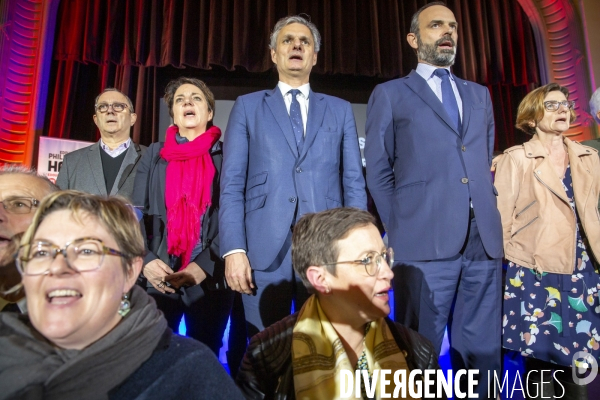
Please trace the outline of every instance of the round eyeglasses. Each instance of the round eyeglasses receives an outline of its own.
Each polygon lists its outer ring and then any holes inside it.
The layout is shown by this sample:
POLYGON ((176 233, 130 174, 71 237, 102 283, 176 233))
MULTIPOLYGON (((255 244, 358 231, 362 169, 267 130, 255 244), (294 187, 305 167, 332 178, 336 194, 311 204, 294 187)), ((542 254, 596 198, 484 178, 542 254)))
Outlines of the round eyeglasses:
POLYGON ((564 101, 559 101, 553 100, 551 101, 546 101, 542 104, 544 104, 544 108, 548 111, 557 111, 561 105, 568 109, 573 109, 575 106, 575 102, 566 100, 564 101))
POLYGON ((108 112, 109 107, 112 107, 113 111, 117 112, 121 112, 128 108, 128 105, 123 103, 115 102, 110 104, 106 103, 101 103, 96 105, 95 107, 96 111, 101 112, 99 113, 104 113, 108 112))
POLYGON ((366 273, 370 276, 374 276, 380 271, 382 263, 385 261, 391 269, 393 265, 394 261, 394 250, 390 247, 383 252, 379 254, 375 252, 369 254, 361 260, 340 261, 332 263, 325 263, 320 265, 326 266, 328 265, 347 264, 362 264, 365 268, 366 273))
POLYGON ((37 199, 33 198, 21 197, 10 197, 0 202, 4 208, 4 209, 13 214, 27 214, 31 212, 33 207, 38 207, 40 203, 37 199))
POLYGON ((70 268, 78 272, 84 272, 98 269, 102 264, 105 254, 122 257, 126 257, 126 255, 119 251, 105 246, 100 239, 86 237, 74 240, 61 248, 52 243, 41 241, 23 245, 19 247, 16 259, 16 265, 21 274, 31 276, 44 275, 48 274, 52 263, 58 254, 62 254, 70 268))

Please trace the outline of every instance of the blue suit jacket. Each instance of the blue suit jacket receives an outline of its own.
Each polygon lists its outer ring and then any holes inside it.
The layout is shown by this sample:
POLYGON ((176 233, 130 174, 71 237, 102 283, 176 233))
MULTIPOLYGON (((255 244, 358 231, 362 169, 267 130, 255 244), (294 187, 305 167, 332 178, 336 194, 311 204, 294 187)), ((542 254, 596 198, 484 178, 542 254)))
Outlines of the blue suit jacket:
POLYGON ((246 249, 252 269, 263 270, 269 267, 283 246, 294 220, 297 206, 297 220, 304 214, 344 206, 350 206, 366 209, 366 193, 354 116, 350 104, 343 100, 311 91, 309 97, 309 106, 304 146, 299 154, 289 116, 280 89, 256 92, 239 97, 233 106, 224 139, 224 158, 221 179, 221 206, 219 215, 221 256, 234 249, 246 249))
POLYGON ((397 259, 419 261, 443 259, 457 255, 466 239, 469 217, 470 198, 484 247, 489 257, 498 258, 502 256, 502 232, 499 212, 496 207, 496 194, 490 171, 494 142, 494 122, 492 105, 488 90, 483 86, 454 77, 463 105, 462 132, 458 132, 451 122, 442 104, 423 78, 413 70, 408 76, 387 82, 376 87, 368 103, 365 152, 368 186, 389 236, 389 243, 394 248, 397 259))

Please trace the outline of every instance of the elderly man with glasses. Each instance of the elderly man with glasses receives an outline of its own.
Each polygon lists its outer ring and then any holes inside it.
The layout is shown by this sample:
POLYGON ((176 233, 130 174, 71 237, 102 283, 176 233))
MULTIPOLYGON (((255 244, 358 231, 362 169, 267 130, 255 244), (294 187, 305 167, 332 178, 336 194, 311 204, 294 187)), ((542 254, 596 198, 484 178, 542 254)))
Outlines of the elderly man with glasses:
POLYGON ((59 189, 46 178, 38 175, 34 170, 18 165, 6 165, 0 168, 0 311, 24 311, 24 296, 21 290, 15 291, 9 290, 20 282, 20 276, 13 262, 17 247, 12 238, 16 235, 23 233, 31 223, 34 214, 41 200, 47 195, 59 189))
POLYGON ((145 153, 146 147, 133 143, 130 137, 131 129, 137 118, 130 98, 116 89, 107 87, 96 99, 93 119, 100 132, 101 137, 99 141, 93 145, 70 153, 65 156, 56 183, 62 189, 73 189, 100 195, 120 195, 126 198, 131 199, 135 177, 141 156, 145 153))

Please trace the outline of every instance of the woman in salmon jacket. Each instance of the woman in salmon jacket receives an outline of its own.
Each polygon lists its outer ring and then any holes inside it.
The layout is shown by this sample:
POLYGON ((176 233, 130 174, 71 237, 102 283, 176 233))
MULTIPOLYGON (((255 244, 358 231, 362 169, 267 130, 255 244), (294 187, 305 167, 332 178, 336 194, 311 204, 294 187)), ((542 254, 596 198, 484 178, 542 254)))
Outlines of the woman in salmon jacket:
POLYGON ((503 347, 520 352, 525 356, 525 367, 528 373, 527 390, 529 398, 546 398, 554 396, 572 399, 587 399, 587 389, 584 382, 573 379, 570 365, 588 366, 600 356, 600 303, 598 297, 600 282, 597 259, 600 255, 600 220, 597 207, 600 188, 600 161, 596 150, 569 140, 565 135, 575 118, 574 103, 568 99, 568 89, 552 82, 529 93, 518 106, 517 127, 534 137, 526 143, 506 150, 497 165, 495 183, 498 193, 498 206, 502 219, 505 256, 508 261, 504 299, 503 332, 503 347))

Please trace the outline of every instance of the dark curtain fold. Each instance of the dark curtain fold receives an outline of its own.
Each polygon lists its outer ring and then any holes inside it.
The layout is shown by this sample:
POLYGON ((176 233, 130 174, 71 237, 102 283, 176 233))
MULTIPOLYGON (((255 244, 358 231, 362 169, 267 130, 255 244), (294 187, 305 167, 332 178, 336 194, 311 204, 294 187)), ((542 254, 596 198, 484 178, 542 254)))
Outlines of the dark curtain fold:
MULTIPOLYGON (((54 51, 53 80, 47 132, 49 136, 96 140, 97 134, 91 118, 95 96, 106 86, 115 87, 130 95, 141 118, 134 126, 134 139, 145 145, 157 139, 159 100, 165 68, 186 68, 180 75, 202 75, 201 71, 218 69, 229 73, 232 78, 246 77, 251 88, 253 73, 262 76, 273 67, 268 48, 270 31, 278 19, 288 14, 307 13, 322 33, 322 45, 313 74, 326 76, 333 82, 340 76, 372 79, 373 84, 408 74, 416 65, 416 57, 406 41, 412 15, 427 0, 89 0, 61 0, 54 51)), ((494 103, 498 130, 498 148, 514 144, 518 137, 513 128, 515 102, 539 81, 535 44, 528 19, 516 0, 448 0, 448 5, 455 13, 459 26, 458 55, 454 71, 458 76, 489 86, 494 103)))

